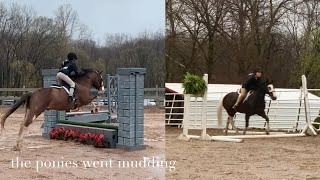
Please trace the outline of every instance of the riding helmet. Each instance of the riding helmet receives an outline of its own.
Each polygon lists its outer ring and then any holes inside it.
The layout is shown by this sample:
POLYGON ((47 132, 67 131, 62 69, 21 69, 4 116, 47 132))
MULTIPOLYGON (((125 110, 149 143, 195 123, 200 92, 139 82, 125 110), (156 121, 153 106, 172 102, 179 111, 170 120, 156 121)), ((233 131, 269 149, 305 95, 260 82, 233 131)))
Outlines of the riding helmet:
POLYGON ((258 67, 256 69, 255 67, 254 73, 261 72, 262 74, 262 71, 263 73, 262 68, 258 67))
POLYGON ((69 54, 68 52, 67 59, 70 60, 77 60, 77 56, 74 52, 70 52, 69 54))

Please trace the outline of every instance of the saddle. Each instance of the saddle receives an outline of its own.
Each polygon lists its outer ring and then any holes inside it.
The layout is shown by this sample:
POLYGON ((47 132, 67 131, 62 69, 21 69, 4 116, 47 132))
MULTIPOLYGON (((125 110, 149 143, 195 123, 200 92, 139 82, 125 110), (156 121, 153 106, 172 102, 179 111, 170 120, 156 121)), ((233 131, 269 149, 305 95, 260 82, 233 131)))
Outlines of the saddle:
MULTIPOLYGON (((64 89, 67 93, 68 95, 70 91, 71 86, 70 88, 70 85, 64 82, 63 81, 63 85, 61 86, 57 84, 53 84, 50 86, 51 88, 64 89)), ((77 96, 76 95, 76 91, 74 91, 73 96, 73 102, 72 100, 73 104, 73 108, 75 109, 79 107, 78 104, 77 100, 78 100, 77 96)))
POLYGON ((53 88, 62 89, 63 88, 67 93, 68 95, 70 91, 71 86, 70 88, 70 85, 64 82, 63 81, 63 85, 62 86, 57 84, 53 84, 49 87, 53 88))

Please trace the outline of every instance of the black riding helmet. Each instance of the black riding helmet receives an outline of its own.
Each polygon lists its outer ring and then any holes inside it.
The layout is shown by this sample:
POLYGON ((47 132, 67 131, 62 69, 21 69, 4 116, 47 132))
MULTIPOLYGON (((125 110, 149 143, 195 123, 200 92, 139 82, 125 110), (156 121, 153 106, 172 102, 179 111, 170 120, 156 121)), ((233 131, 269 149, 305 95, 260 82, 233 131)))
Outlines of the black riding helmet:
POLYGON ((74 52, 70 52, 69 54, 68 52, 67 59, 70 60, 77 60, 77 56, 74 52))
POLYGON ((262 73, 262 71, 263 73, 262 68, 258 67, 256 68, 255 68, 253 72, 255 73, 260 72, 262 73))

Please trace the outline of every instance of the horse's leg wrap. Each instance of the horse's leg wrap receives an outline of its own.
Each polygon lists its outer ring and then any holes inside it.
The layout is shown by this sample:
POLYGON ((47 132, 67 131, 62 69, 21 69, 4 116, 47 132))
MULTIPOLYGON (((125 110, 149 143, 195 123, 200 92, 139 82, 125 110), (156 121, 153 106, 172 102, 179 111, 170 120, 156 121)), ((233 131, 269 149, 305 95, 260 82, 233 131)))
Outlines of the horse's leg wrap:
POLYGON ((267 115, 266 115, 264 111, 260 116, 265 119, 267 123, 266 134, 268 135, 270 131, 269 119, 267 115))

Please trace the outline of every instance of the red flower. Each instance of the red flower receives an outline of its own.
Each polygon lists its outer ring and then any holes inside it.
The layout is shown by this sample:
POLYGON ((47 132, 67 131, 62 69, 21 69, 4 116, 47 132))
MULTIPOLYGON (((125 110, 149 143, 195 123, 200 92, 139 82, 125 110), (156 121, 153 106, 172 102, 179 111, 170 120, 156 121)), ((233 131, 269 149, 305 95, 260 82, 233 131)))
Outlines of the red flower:
POLYGON ((49 134, 50 138, 51 139, 64 140, 66 141, 71 140, 85 144, 90 144, 95 146, 93 147, 101 148, 105 148, 110 146, 110 142, 106 139, 105 138, 103 134, 99 134, 85 133, 79 132, 72 130, 66 129, 62 127, 57 129, 52 129, 49 134))

